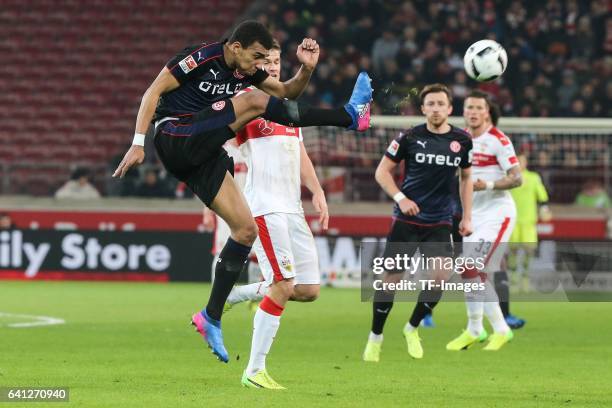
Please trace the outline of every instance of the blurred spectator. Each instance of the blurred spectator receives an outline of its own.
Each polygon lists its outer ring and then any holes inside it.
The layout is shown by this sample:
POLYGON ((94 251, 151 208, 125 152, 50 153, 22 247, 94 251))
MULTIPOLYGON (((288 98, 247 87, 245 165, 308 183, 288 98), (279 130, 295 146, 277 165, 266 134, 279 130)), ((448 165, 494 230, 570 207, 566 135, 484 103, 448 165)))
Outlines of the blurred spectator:
MULTIPOLYGON (((268 17, 288 54, 295 54, 292 49, 306 33, 316 35, 323 48, 320 66, 313 75, 312 84, 319 91, 308 96, 315 105, 328 106, 344 100, 347 90, 344 84, 355 79, 343 69, 347 63, 356 63, 359 70, 373 70, 373 78, 376 92, 374 110, 379 113, 398 113, 398 100, 405 98, 406 94, 389 97, 389 91, 396 94, 429 82, 442 81, 461 92, 463 88, 481 87, 497 96, 504 115, 513 116, 579 116, 608 117, 612 112, 612 85, 605 84, 612 70, 612 21, 609 4, 604 0, 579 1, 575 0, 553 0, 530 2, 526 0, 485 1, 467 0, 459 3, 440 0, 405 2, 395 1, 381 2, 373 0, 310 0, 288 2, 282 7, 271 7, 268 17), (493 84, 479 84, 462 76, 462 56, 469 45, 482 37, 494 39, 504 45, 508 53, 509 61, 506 73, 493 84), (409 73, 415 78, 409 83, 397 79, 396 73, 403 79, 409 73), (314 15, 297 10, 322 10, 314 15), (319 72, 325 63, 328 72, 319 72), (363 58, 371 55, 371 61, 363 58)), ((288 58, 286 63, 294 65, 292 71, 298 66, 295 59, 288 58)))
POLYGON ((93 199, 100 198, 100 194, 94 186, 90 182, 90 173, 88 169, 80 167, 75 169, 72 174, 70 180, 57 190, 55 194, 55 198, 60 199, 93 199))
POLYGON ((597 180, 590 180, 585 183, 583 188, 577 196, 575 200, 575 204, 581 206, 593 208, 610 208, 610 199, 601 182, 597 180))
POLYGON ((6 230, 14 228, 14 225, 11 217, 10 214, 6 213, 0 213, 0 230, 6 230))
POLYGON ((400 48, 400 44, 399 41, 391 30, 385 29, 383 32, 382 36, 375 41, 372 50, 372 58, 374 66, 374 70, 377 74, 383 72, 383 65, 386 60, 394 60, 400 48))
POLYGON ((164 181, 159 178, 158 170, 150 168, 145 171, 145 174, 143 180, 137 187, 135 193, 136 196, 143 197, 171 198, 175 196, 174 192, 172 191, 164 181))

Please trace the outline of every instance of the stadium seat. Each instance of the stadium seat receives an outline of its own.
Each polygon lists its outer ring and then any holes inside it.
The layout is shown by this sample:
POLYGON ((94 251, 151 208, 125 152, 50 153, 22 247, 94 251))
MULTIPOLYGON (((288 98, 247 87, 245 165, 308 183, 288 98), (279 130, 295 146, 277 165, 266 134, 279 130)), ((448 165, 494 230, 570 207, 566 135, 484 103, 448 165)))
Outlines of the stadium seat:
MULTIPOLYGON (((0 157, 4 161, 42 164, 64 160, 63 166, 78 158, 81 164, 99 165, 107 162, 122 149, 133 130, 134 121, 142 93, 169 58, 187 44, 200 41, 219 39, 233 21, 250 2, 243 0, 218 2, 219 11, 216 18, 202 29, 201 16, 210 12, 208 3, 183 0, 140 2, 136 8, 131 2, 118 2, 110 10, 106 1, 92 0, 85 9, 78 1, 53 2, 49 1, 27 2, 8 0, 3 2, 0 17, 1 21, 19 21, 19 24, 0 24, 0 46, 11 54, 17 50, 22 54, 36 55, 36 63, 24 64, 22 60, 9 58, 0 65, 0 110, 4 130, 1 134, 0 157), (178 30, 167 21, 187 21, 178 30), (101 146, 91 147, 91 138, 96 138, 101 146)), ((11 192, 49 194, 67 175, 44 177, 44 170, 20 180, 19 173, 10 170, 11 192)))

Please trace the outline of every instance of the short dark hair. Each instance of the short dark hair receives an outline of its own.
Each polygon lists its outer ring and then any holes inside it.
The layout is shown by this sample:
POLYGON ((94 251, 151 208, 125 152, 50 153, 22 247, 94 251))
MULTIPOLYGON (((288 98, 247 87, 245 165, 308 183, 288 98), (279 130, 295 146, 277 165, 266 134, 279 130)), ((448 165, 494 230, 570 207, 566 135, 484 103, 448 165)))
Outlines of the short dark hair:
POLYGON ((467 96, 466 98, 473 98, 482 99, 486 102, 488 109, 489 114, 491 118, 491 121, 494 126, 497 126, 501 113, 499 106, 491 100, 491 95, 485 92, 478 90, 472 90, 467 96))
POLYGON ((280 52, 281 51, 281 47, 280 44, 277 39, 273 39, 273 42, 271 48, 270 46, 270 50, 276 50, 280 52))
POLYGON ((260 22, 253 20, 248 20, 239 24, 232 33, 228 41, 229 43, 238 42, 242 45, 243 48, 247 48, 255 42, 258 42, 267 50, 271 49, 273 45, 273 37, 267 28, 260 22))
POLYGON ((435 83, 431 84, 425 86, 421 91, 419 95, 421 105, 423 105, 426 96, 431 93, 435 93, 442 92, 446 94, 450 105, 452 102, 452 94, 450 90, 446 85, 439 83, 435 83))

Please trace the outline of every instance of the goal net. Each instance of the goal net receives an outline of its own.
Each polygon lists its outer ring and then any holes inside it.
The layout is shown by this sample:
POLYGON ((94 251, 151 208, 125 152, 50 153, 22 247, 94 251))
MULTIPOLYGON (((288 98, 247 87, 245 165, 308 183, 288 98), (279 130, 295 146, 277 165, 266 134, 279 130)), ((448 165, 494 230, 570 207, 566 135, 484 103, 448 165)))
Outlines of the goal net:
MULTIPOLYGON (((609 192, 612 188, 611 181, 612 119, 562 118, 501 118, 498 128, 511 138, 517 153, 527 153, 530 168, 539 172, 554 203, 572 203, 579 192, 587 185, 599 184, 609 192)), ((424 122, 424 117, 414 116, 373 116, 371 129, 358 135, 341 129, 324 127, 304 129, 304 142, 311 158, 316 166, 330 200, 349 202, 354 201, 380 201, 388 199, 374 180, 374 171, 391 140, 401 131, 424 122)), ((462 117, 450 117, 450 123, 461 128, 465 126, 462 117)))

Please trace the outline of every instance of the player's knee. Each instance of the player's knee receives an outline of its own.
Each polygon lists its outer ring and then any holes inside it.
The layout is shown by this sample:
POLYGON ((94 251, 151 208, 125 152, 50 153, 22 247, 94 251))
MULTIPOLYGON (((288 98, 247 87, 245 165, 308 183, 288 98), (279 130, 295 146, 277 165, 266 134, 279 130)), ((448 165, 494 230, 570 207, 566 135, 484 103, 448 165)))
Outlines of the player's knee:
POLYGON ((235 235, 235 239, 239 242, 246 245, 252 245, 256 239, 258 234, 258 228, 256 223, 252 220, 243 226, 242 226, 234 233, 231 235, 235 235))
POLYGON ((286 279, 275 282, 275 284, 276 288, 285 299, 287 300, 293 297, 294 297, 295 291, 294 286, 293 279, 286 279))
POLYGON ((294 295, 297 300, 303 302, 312 302, 319 298, 320 289, 319 285, 300 285, 295 288, 294 295))
POLYGON ((269 95, 268 95, 262 91, 256 90, 250 92, 246 95, 249 99, 248 100, 250 108, 257 112, 257 114, 263 114, 266 110, 269 99, 269 95))

